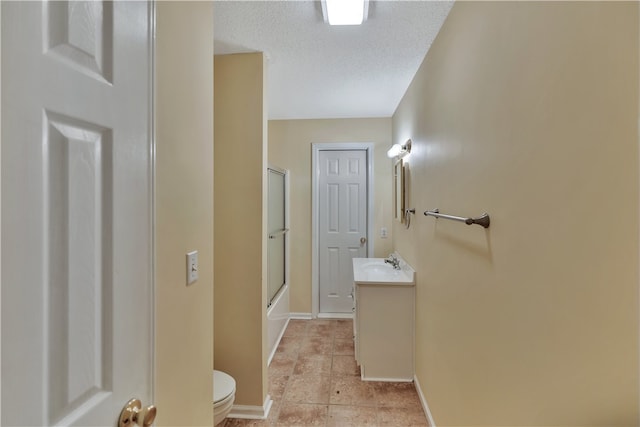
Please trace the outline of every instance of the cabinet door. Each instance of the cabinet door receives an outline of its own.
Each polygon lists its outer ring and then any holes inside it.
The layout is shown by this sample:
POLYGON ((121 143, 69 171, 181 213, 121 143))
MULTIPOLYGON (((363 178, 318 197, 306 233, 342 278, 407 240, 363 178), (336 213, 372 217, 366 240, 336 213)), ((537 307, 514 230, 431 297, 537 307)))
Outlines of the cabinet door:
POLYGON ((380 285, 358 285, 356 319, 357 317, 357 341, 358 360, 361 366, 362 379, 369 380, 411 381, 413 377, 414 291, 414 286, 380 285))

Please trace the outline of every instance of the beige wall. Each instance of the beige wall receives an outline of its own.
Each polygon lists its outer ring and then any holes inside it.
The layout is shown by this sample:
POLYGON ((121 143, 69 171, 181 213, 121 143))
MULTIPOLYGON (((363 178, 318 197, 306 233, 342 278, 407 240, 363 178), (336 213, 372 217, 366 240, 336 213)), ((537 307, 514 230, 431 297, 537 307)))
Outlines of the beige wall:
POLYGON ((236 379, 236 405, 262 406, 266 395, 266 338, 266 223, 265 197, 266 153, 264 78, 264 59, 261 53, 215 56, 215 96, 214 100, 215 122, 215 230, 214 237, 215 261, 215 368, 226 372, 236 379))
POLYGON ((374 155, 374 235, 373 239, 376 257, 387 256, 392 249, 391 231, 392 227, 392 161, 386 157, 386 152, 391 144, 391 118, 372 118, 366 119, 292 120, 283 120, 269 121, 269 164, 290 170, 290 232, 291 252, 290 275, 290 310, 295 313, 312 313, 311 272, 311 239, 312 233, 311 200, 312 188, 311 177, 311 143, 371 142, 375 144, 374 155), (389 236, 386 240, 379 237, 379 231, 382 226, 389 228, 389 236))
POLYGON ((213 126, 212 122, 213 110, 213 15, 211 2, 157 2, 157 76, 156 211, 156 351, 155 402, 158 408, 157 426, 210 426, 213 422, 212 397, 213 325, 213 126), (199 252, 199 280, 187 288, 185 281, 186 271, 185 254, 193 249, 199 252))
POLYGON ((638 80, 638 4, 597 2, 559 3, 457 2, 393 118, 394 140, 412 139, 410 196, 420 211, 437 207, 444 213, 467 216, 490 212, 492 224, 489 229, 418 215, 410 230, 394 228, 394 245, 417 270, 416 373, 437 425, 638 425, 638 80))

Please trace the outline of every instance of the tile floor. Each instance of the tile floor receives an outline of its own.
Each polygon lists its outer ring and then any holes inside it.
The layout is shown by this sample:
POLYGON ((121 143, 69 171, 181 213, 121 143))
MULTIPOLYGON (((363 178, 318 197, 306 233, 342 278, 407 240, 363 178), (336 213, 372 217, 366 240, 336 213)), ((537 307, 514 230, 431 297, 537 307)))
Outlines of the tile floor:
POLYGON ((329 319, 297 320, 291 319, 283 336, 268 371, 269 379, 268 392, 274 402, 267 420, 226 419, 223 427, 250 426, 271 426, 374 427, 429 426, 413 383, 367 382, 360 381, 360 373, 354 357, 353 332, 352 320, 333 320, 329 319))

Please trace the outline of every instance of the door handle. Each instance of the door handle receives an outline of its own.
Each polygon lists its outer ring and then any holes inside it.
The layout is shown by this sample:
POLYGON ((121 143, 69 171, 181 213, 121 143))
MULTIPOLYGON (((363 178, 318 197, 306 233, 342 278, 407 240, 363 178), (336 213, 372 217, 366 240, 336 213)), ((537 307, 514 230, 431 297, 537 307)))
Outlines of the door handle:
POLYGON ((365 237, 361 237, 360 240, 361 245, 363 245, 367 242, 367 238, 365 237))
POLYGON ((119 420, 118 427, 135 427, 133 426, 147 427, 151 426, 156 416, 157 410, 155 406, 151 405, 142 409, 141 400, 133 398, 127 403, 121 412, 119 420))

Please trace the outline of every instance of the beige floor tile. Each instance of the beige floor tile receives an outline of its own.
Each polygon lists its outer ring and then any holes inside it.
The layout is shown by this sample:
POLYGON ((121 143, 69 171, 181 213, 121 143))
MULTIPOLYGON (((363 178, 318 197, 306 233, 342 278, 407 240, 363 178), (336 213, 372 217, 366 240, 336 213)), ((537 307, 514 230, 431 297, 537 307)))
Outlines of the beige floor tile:
POLYGON ((361 381, 359 377, 353 376, 339 376, 341 377, 332 376, 330 400, 331 404, 353 405, 366 406, 375 406, 375 395, 374 390, 370 383, 361 381))
POLYGON ((296 336, 283 336, 281 339, 279 344, 276 350, 276 354, 279 353, 297 353, 302 343, 300 337, 296 336))
POLYGON ((281 401, 276 401, 274 400, 266 421, 267 421, 268 425, 273 426, 275 426, 278 418, 281 405, 281 401))
POLYGON ((416 407, 421 409, 421 404, 413 382, 372 382, 373 386, 375 390, 377 405, 381 407, 410 408, 416 407))
POLYGON ((273 400, 280 400, 282 397, 286 388, 289 379, 289 375, 273 375, 270 370, 269 375, 268 392, 273 400))
POLYGON ((266 420, 243 419, 233 418, 227 418, 222 425, 224 427, 264 427, 274 425, 270 421, 266 420))
POLYGON ((325 404, 329 404, 329 391, 331 383, 331 377, 327 375, 293 375, 289 380, 283 399, 284 402, 306 403, 325 404))
POLYGON ((328 415, 327 427, 377 427, 377 411, 375 407, 352 406, 336 405, 330 405, 328 415))
POLYGON ((301 354, 327 355, 331 355, 333 351, 333 337, 310 336, 306 336, 303 340, 298 351, 300 355, 301 354))
POLYGON ((428 427, 428 422, 421 408, 378 408, 378 422, 381 427, 428 427))
POLYGON ((309 325, 309 327, 320 325, 330 326, 334 327, 338 320, 334 319, 330 319, 316 318, 317 319, 312 319, 307 321, 309 325))
POLYGON ((296 375, 312 374, 321 375, 331 375, 332 358, 330 355, 300 354, 298 357, 293 373, 296 375))
POLYGON ((353 321, 349 319, 340 319, 336 321, 335 334, 336 338, 348 338, 353 339, 353 321))
POLYGON ((332 375, 351 375, 360 376, 360 369, 355 360, 353 356, 334 355, 333 357, 332 372, 331 370, 332 375))
POLYGON ((273 358, 268 368, 270 374, 275 375, 282 376, 291 375, 298 356, 297 353, 276 353, 273 358))
POLYGON ((352 338, 340 338, 336 337, 334 341, 334 355, 350 355, 353 357, 355 353, 354 350, 354 342, 352 338))
POLYGON ((333 338, 335 333, 335 328, 336 324, 334 320, 316 319, 318 320, 312 320, 308 326, 306 332, 306 336, 316 336, 329 337, 333 338))
POLYGON ((282 335, 285 337, 303 336, 306 334, 306 330, 308 325, 308 320, 291 319, 288 324, 284 334, 282 335))
POLYGON ((414 383, 372 382, 360 381, 360 370, 354 358, 353 324, 350 319, 328 319, 298 320, 290 321, 268 371, 269 384, 268 391, 274 402, 268 418, 264 420, 226 420, 224 427, 263 426, 283 426, 359 427, 378 426, 383 427, 428 426, 414 383))
POLYGON ((328 405, 307 404, 303 404, 288 402, 286 402, 281 406, 276 426, 294 426, 298 427, 305 426, 325 426, 326 424, 328 409, 328 405))

